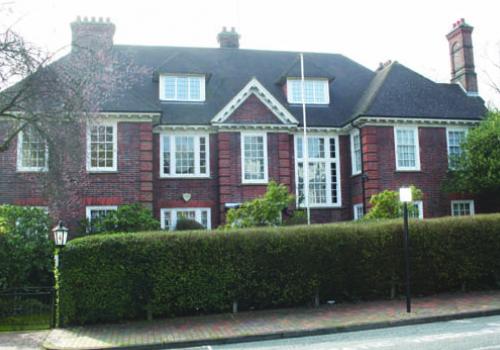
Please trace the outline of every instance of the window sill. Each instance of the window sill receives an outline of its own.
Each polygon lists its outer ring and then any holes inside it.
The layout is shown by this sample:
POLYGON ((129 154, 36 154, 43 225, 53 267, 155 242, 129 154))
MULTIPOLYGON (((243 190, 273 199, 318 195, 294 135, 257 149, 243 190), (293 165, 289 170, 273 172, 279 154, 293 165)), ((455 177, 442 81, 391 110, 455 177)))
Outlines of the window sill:
POLYGON ((87 169, 87 173, 90 174, 117 174, 118 172, 118 170, 93 170, 87 169))
MULTIPOLYGON (((326 205, 316 206, 309 206, 310 209, 342 209, 344 208, 340 205, 334 204, 324 204, 326 205)), ((298 206, 299 209, 307 209, 303 206, 298 206)))
POLYGON ((160 175, 159 178, 162 179, 182 180, 187 180, 204 179, 209 180, 214 178, 210 176, 201 175, 199 176, 190 176, 172 175, 170 176, 160 175))
POLYGON ((263 181, 259 182, 241 182, 241 185, 246 185, 244 186, 248 185, 253 186, 251 185, 262 186, 267 186, 269 182, 270 181, 263 181))
POLYGON ((24 169, 19 169, 19 168, 15 170, 17 171, 15 172, 20 173, 47 173, 48 171, 48 169, 32 169, 28 168, 24 169))
POLYGON ((400 172, 404 173, 413 172, 421 172, 421 169, 417 168, 413 169, 396 169, 395 172, 400 172))
POLYGON ((355 173, 351 174, 351 178, 352 178, 362 175, 362 173, 360 172, 355 173))

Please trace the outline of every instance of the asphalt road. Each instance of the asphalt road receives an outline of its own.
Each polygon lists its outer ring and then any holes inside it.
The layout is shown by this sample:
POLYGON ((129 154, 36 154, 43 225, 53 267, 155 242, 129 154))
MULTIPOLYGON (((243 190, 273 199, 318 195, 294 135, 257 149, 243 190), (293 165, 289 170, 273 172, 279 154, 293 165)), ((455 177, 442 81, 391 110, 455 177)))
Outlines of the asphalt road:
POLYGON ((475 318, 410 326, 388 328, 376 330, 341 333, 329 335, 247 343, 232 344, 220 346, 205 346, 197 349, 218 350, 237 350, 242 349, 275 350, 288 349, 303 350, 368 350, 375 349, 392 350, 396 349, 415 350, 500 350, 500 315, 491 317, 475 318))

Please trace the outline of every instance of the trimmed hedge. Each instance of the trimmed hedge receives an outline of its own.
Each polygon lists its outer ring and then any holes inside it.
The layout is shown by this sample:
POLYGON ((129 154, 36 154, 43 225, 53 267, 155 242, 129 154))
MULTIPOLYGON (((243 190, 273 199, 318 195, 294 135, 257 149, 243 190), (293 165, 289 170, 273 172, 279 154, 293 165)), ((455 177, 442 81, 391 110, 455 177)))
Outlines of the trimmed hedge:
MULTIPOLYGON (((323 301, 333 299, 338 301, 389 297, 391 289, 402 292, 404 277, 402 230, 401 220, 393 221, 250 229, 229 231, 204 231, 175 233, 165 232, 91 236, 71 241, 61 254, 59 283, 60 289, 60 311, 64 324, 79 324, 143 318, 150 312, 155 316, 166 316, 229 311, 234 300, 238 301, 241 309, 300 305, 311 303, 316 292, 323 301)), ((427 294, 460 289, 465 283, 469 289, 495 288, 500 278, 500 214, 460 218, 445 218, 410 222, 412 269, 412 293, 427 294)))

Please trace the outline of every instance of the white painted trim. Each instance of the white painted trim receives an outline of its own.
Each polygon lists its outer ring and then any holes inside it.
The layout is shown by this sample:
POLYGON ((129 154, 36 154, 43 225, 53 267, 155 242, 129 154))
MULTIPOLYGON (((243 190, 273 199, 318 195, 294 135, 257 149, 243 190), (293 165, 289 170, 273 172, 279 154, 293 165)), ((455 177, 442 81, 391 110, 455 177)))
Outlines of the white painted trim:
POLYGON ((213 125, 224 123, 232 114, 250 95, 254 95, 271 111, 275 114, 275 116, 285 124, 298 125, 298 121, 295 118, 256 78, 252 78, 243 89, 238 92, 212 119, 213 125))
POLYGON ((468 128, 466 127, 447 127, 446 129, 446 133, 447 151, 448 165, 449 169, 453 169, 453 168, 450 163, 450 146, 449 133, 450 131, 461 132, 465 132, 465 139, 467 136, 468 132, 468 128))
POLYGON ((129 112, 99 112, 94 114, 90 113, 86 119, 98 122, 100 122, 102 118, 106 121, 120 122, 118 121, 127 122, 150 122, 157 118, 161 117, 161 113, 151 113, 129 112))
POLYGON ((165 229, 165 225, 164 212, 170 212, 171 218, 171 225, 170 230, 174 230, 177 223, 177 212, 181 211, 195 211, 195 220, 201 224, 201 211, 207 211, 207 230, 211 230, 211 208, 207 207, 179 207, 175 208, 160 208, 160 217, 161 229, 165 229))
POLYGON ((209 125, 158 125, 153 128, 153 133, 172 132, 190 132, 217 133, 217 128, 209 125))
POLYGON ((240 135, 241 172, 241 184, 268 184, 268 156, 267 137, 267 133, 245 132, 241 132, 240 135), (263 139, 264 163, 264 179, 255 180, 254 178, 249 180, 245 179, 245 169, 244 146, 244 139, 248 136, 261 136, 263 139))
MULTIPOLYGON (((362 116, 357 118, 352 121, 356 126, 367 126, 371 125, 376 126, 393 126, 399 124, 409 124, 414 126, 423 127, 434 127, 450 125, 470 126, 474 126, 480 123, 481 120, 453 119, 427 118, 418 118, 396 117, 370 117, 362 116)), ((344 127, 352 128, 352 124, 346 124, 344 127)))
POLYGON ((86 142, 87 146, 86 153, 86 166, 87 172, 92 173, 114 172, 118 171, 118 139, 118 121, 106 121, 104 122, 99 122, 87 123, 86 132, 86 142), (113 167, 91 167, 91 132, 90 128, 94 126, 103 126, 107 127, 109 126, 113 127, 113 167))
POLYGON ((407 171, 411 172, 414 171, 421 171, 420 157, 419 134, 419 128, 416 126, 399 126, 397 125, 393 127, 393 134, 394 140, 396 171, 406 172, 407 171), (399 164, 398 150, 397 137, 397 130, 409 130, 413 131, 415 139, 415 148, 416 146, 415 155, 415 167, 400 167, 399 164))
POLYGON ((159 169, 159 177, 163 179, 176 178, 180 179, 189 178, 195 178, 206 179, 210 178, 210 135, 207 133, 200 133, 183 131, 185 132, 174 132, 176 133, 162 132, 159 136, 160 140, 159 145, 160 164, 159 169), (170 141, 170 154, 171 174, 165 174, 163 171, 163 166, 164 158, 163 151, 164 135, 173 138, 177 136, 189 136, 194 137, 195 159, 195 174, 183 174, 171 173, 175 167, 175 155, 174 142, 170 141), (206 137, 206 164, 207 174, 201 174, 199 169, 200 161, 199 163, 200 158, 199 153, 200 153, 199 142, 200 137, 206 137))
POLYGON ((48 163, 49 151, 48 144, 45 140, 45 167, 28 167, 22 165, 23 161, 23 152, 22 147, 24 131, 22 129, 17 136, 17 143, 16 172, 48 172, 48 163))
MULTIPOLYGON (((315 78, 310 77, 303 79, 306 81, 321 81, 323 84, 323 88, 326 99, 324 102, 304 102, 308 105, 323 105, 325 106, 330 104, 329 84, 329 80, 326 78, 320 78, 322 77, 315 78)), ((301 81, 301 77, 287 77, 287 102, 290 104, 302 104, 302 98, 298 101, 292 101, 292 95, 293 97, 291 86, 289 83, 291 81, 301 81)), ((304 98, 305 101, 305 95, 304 98)))
MULTIPOLYGON (((342 188, 341 183, 342 183, 340 155, 341 154, 339 138, 339 134, 329 134, 321 133, 317 134, 313 133, 308 133, 308 139, 316 137, 324 138, 326 140, 325 145, 325 152, 330 155, 330 138, 335 139, 336 147, 336 158, 329 158, 321 159, 309 157, 309 163, 316 161, 322 161, 326 163, 325 171, 327 176, 327 187, 326 189, 328 202, 323 204, 315 204, 309 203, 310 209, 323 208, 338 208, 342 207, 342 188), (337 174, 337 182, 336 186, 338 203, 332 203, 331 190, 331 164, 332 162, 336 164, 337 174)), ((298 203, 299 198, 298 185, 299 181, 298 174, 298 165, 299 161, 298 154, 297 138, 303 138, 303 134, 297 134, 294 135, 294 158, 295 184, 296 206, 303 208, 298 203)))
POLYGON ((119 207, 115 205, 111 206, 107 205, 108 206, 86 206, 86 217, 88 221, 91 221, 91 211, 96 210, 104 210, 111 211, 115 210, 115 212, 118 208, 119 207))
POLYGON ((454 215, 454 207, 453 209, 454 204, 469 204, 470 208, 470 214, 471 216, 475 215, 475 204, 474 200, 452 200, 450 204, 451 208, 451 215, 454 216, 460 216, 458 215, 454 215))
MULTIPOLYGON (((205 97, 205 91, 206 79, 205 75, 201 74, 192 74, 170 73, 163 73, 159 75, 158 83, 159 85, 159 100, 166 102, 176 101, 181 102, 204 102, 206 98, 205 97), (184 78, 191 78, 193 77, 200 78, 201 82, 200 83, 200 99, 192 99, 190 98, 182 100, 176 97, 168 99, 165 96, 164 79, 167 77, 175 77, 177 80, 179 77, 184 78)), ((189 80, 188 81, 188 95, 190 95, 189 80)), ((176 95, 177 93, 177 84, 176 86, 176 95)))
POLYGON ((354 148, 354 136, 358 136, 359 140, 360 150, 361 163, 362 161, 362 155, 361 148, 362 150, 361 136, 360 131, 357 129, 353 129, 353 130, 350 135, 350 139, 351 153, 350 151, 351 157, 351 168, 352 172, 351 175, 353 176, 361 174, 362 163, 360 168, 355 170, 356 161, 355 157, 354 148))
POLYGON ((362 203, 358 203, 358 204, 353 205, 353 220, 355 220, 355 221, 359 220, 364 216, 363 211, 363 205, 362 203), (361 216, 358 215, 358 211, 356 210, 359 208, 361 208, 362 214, 361 216))
POLYGON ((294 125, 272 124, 238 124, 229 123, 225 124, 214 124, 214 128, 215 126, 219 132, 226 131, 233 132, 254 131, 279 132, 284 132, 289 133, 293 132, 297 129, 294 125))

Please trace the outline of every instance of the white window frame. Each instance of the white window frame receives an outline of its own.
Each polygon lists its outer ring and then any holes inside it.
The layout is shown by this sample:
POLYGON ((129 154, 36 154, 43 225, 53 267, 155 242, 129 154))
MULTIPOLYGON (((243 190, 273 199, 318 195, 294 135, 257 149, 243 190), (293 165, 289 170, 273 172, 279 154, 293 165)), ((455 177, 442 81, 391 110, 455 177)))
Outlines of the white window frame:
POLYGON ((452 127, 447 127, 446 130, 447 151, 448 162, 448 166, 451 170, 452 169, 454 168, 451 163, 450 152, 450 142, 449 133, 452 132, 464 132, 465 134, 465 139, 467 136, 468 132, 468 128, 452 127))
POLYGON ((206 98, 205 93, 205 86, 206 82, 205 75, 201 74, 161 74, 159 78, 159 99, 162 101, 168 101, 191 102, 204 102, 206 98), (190 98, 189 79, 188 82, 188 99, 179 99, 177 96, 177 78, 200 78, 200 98, 196 99, 190 98), (176 78, 176 96, 173 98, 166 98, 165 93, 165 83, 164 79, 168 77, 172 77, 176 78))
POLYGON ((170 212, 171 224, 169 230, 174 231, 177 224, 177 213, 184 211, 195 211, 195 221, 201 224, 201 217, 202 211, 207 211, 207 225, 206 230, 211 230, 211 208, 207 207, 184 207, 180 208, 160 208, 160 217, 161 229, 165 229, 165 218, 164 214, 167 212, 170 212))
POLYGON ((413 201, 408 205, 413 205, 418 207, 418 218, 414 217, 412 218, 417 219, 422 219, 424 218, 423 201, 421 200, 417 200, 419 201, 413 201))
POLYGON ((416 126, 395 126, 393 135, 394 135, 395 159, 396 171, 421 171, 420 156, 419 133, 419 128, 416 126), (412 131, 414 135, 415 139, 415 166, 411 167, 403 167, 399 166, 398 144, 397 139, 397 133, 399 130, 406 131, 412 131))
POLYGON ((267 133, 265 132, 258 133, 254 132, 240 132, 240 141, 241 163, 241 180, 242 184, 268 184, 268 156, 267 137, 267 133), (245 139, 247 137, 263 137, 264 166, 264 175, 263 179, 245 179, 245 151, 244 153, 245 139))
MULTIPOLYGON (((309 158, 309 162, 314 161, 322 161, 326 163, 325 171, 327 175, 327 186, 326 190, 327 202, 323 203, 309 204, 309 208, 340 208, 342 205, 342 197, 341 184, 342 178, 341 174, 340 149, 340 144, 338 134, 308 134, 308 139, 318 137, 325 139, 325 151, 330 156, 330 139, 335 139, 336 148, 335 149, 335 154, 336 158, 332 158, 328 157, 323 159, 313 158, 309 158), (331 185, 332 187, 331 178, 331 163, 335 163, 337 172, 337 182, 336 186, 337 196, 337 203, 332 203, 331 185)), ((299 203, 299 180, 298 163, 304 160, 302 158, 298 159, 298 145, 297 138, 303 138, 303 134, 294 134, 294 147, 295 169, 295 185, 296 203, 297 207, 304 208, 304 205, 299 203)))
POLYGON ((210 135, 207 133, 183 132, 177 132, 173 133, 169 132, 160 133, 160 147, 159 151, 160 157, 160 178, 210 178, 210 135), (194 153, 195 170, 194 174, 178 174, 176 169, 175 146, 175 136, 194 137, 194 143, 195 155, 194 153), (170 137, 170 173, 168 174, 164 172, 164 154, 163 150, 164 144, 164 137, 170 137), (206 142, 206 173, 200 173, 200 138, 205 136, 206 142))
MULTIPOLYGON (((23 166, 23 144, 24 130, 21 130, 17 136, 17 172, 48 172, 48 162, 49 156, 48 151, 49 153, 48 144, 45 140, 45 166, 41 167, 37 167, 23 166)), ((36 130, 32 128, 32 132, 36 132, 36 130)))
POLYGON ((361 136, 360 131, 356 129, 352 132, 350 136, 351 146, 351 162, 352 176, 361 174, 362 168, 362 153, 361 136), (360 166, 358 170, 357 166, 357 161, 355 153, 354 142, 354 137, 356 137, 356 135, 359 139, 359 146, 360 162, 360 166))
POLYGON ((359 220, 364 217, 363 205, 362 203, 358 203, 358 204, 353 205, 353 218, 355 221, 359 220), (361 210, 361 215, 360 217, 359 213, 360 215, 359 210, 361 210))
POLYGON ((107 122, 102 122, 90 123, 87 125, 86 132, 87 145, 86 158, 87 172, 116 172, 118 168, 117 169, 118 156, 118 142, 117 138, 118 134, 117 130, 118 128, 118 123, 115 121, 111 121, 107 122), (100 126, 109 127, 113 127, 113 167, 93 167, 91 164, 91 128, 100 126))
MULTIPOLYGON (((311 105, 327 105, 330 103, 329 82, 328 78, 305 78, 304 81, 312 81, 321 82, 323 85, 324 95, 326 99, 321 102, 309 102, 305 101, 306 104, 311 105)), ((294 100, 293 97, 292 86, 291 81, 301 81, 301 78, 289 77, 287 80, 287 99, 288 103, 293 104, 302 104, 302 99, 298 100, 294 100)), ((302 89, 300 94, 302 97, 302 89)))
POLYGON ((454 212, 454 205, 457 204, 468 204, 469 206, 470 212, 470 216, 476 215, 475 214, 475 204, 474 200, 452 200, 450 205, 451 207, 451 215, 454 216, 466 216, 464 215, 455 215, 454 212))
POLYGON ((109 206, 86 206, 86 217, 89 222, 91 222, 92 218, 91 213, 93 210, 97 210, 116 211, 118 208, 118 206, 114 205, 115 206, 111 206, 107 205, 109 206))

